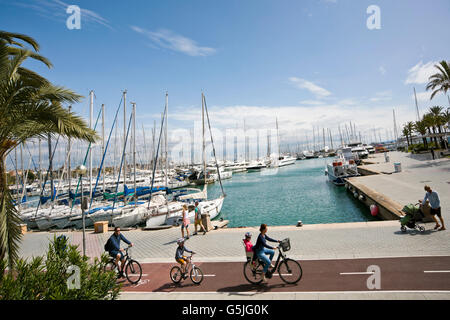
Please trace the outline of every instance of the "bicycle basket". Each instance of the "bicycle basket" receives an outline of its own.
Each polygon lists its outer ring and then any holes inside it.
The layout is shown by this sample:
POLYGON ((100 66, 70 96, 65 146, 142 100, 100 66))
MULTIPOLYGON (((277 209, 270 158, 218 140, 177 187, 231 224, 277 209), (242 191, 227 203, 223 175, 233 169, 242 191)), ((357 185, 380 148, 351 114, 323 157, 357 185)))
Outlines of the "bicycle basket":
POLYGON ((290 242, 289 238, 287 238, 285 239, 280 242, 280 246, 283 251, 285 252, 290 250, 291 246, 290 247, 290 242))

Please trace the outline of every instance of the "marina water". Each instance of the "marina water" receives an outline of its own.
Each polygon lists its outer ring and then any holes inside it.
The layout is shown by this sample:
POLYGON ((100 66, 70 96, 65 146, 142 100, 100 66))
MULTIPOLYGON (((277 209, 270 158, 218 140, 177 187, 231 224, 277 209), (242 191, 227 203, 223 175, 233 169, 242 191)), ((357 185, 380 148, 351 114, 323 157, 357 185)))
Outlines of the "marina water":
MULTIPOLYGON (((331 161, 331 157, 298 161, 293 165, 283 167, 276 169, 264 169, 260 172, 234 173, 232 179, 224 180, 223 185, 226 196, 221 213, 218 217, 229 221, 228 227, 258 226, 262 223, 275 226, 286 225, 296 225, 299 220, 306 224, 373 221, 378 219, 371 216, 369 209, 352 196, 343 186, 339 187, 329 182, 324 173, 326 163, 331 161)), ((220 195, 220 183, 216 183, 208 186, 208 198, 214 198, 220 195)))

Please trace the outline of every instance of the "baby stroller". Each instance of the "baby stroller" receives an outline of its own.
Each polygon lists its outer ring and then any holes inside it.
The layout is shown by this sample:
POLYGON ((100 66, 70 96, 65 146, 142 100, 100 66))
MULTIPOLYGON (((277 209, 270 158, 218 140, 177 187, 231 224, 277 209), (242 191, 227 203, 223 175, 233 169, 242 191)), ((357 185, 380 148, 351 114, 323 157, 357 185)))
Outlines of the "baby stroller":
POLYGON ((424 215, 420 208, 419 204, 408 204, 403 207, 402 211, 406 213, 404 217, 400 219, 401 226, 401 230, 402 232, 406 232, 407 228, 417 230, 421 232, 425 231, 425 228, 423 226, 419 226, 418 223, 422 223, 423 224, 424 215))

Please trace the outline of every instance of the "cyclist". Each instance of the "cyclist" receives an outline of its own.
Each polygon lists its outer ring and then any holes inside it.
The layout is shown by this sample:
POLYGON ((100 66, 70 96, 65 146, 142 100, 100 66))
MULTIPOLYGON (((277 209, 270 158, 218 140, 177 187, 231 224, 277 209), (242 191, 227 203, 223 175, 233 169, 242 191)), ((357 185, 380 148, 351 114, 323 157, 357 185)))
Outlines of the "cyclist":
POLYGON ((119 278, 124 276, 123 275, 123 270, 125 263, 124 253, 123 255, 124 249, 120 249, 120 242, 121 240, 128 244, 129 246, 133 246, 133 244, 122 235, 119 227, 115 227, 114 232, 108 240, 106 246, 105 244, 105 248, 108 251, 110 256, 114 258, 115 258, 115 263, 119 268, 119 264, 118 263, 120 259, 121 263, 120 267, 121 266, 119 274, 119 278))
POLYGON ((184 246, 184 243, 185 239, 180 237, 177 241, 178 246, 176 250, 175 260, 181 265, 181 267, 183 274, 183 278, 185 279, 187 278, 186 271, 187 261, 187 257, 182 254, 186 251, 192 254, 195 254, 195 252, 188 249, 184 246))
POLYGON ((262 281, 266 283, 266 278, 265 276, 268 270, 269 266, 272 267, 274 266, 271 264, 274 254, 274 249, 279 247, 272 247, 267 245, 266 241, 277 242, 279 243, 281 241, 270 238, 266 234, 268 229, 266 224, 261 224, 260 229, 260 233, 258 237, 257 241, 253 248, 255 255, 264 262, 262 281))

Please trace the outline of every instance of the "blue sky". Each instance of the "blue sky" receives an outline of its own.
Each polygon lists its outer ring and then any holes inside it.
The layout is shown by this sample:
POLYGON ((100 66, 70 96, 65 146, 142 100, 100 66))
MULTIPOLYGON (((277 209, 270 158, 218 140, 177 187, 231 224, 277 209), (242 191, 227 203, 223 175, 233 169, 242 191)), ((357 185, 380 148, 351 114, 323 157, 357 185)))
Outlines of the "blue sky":
POLYGON ((305 131, 311 134, 313 126, 332 128, 337 135, 337 125, 352 121, 364 135, 378 127, 383 135, 392 129, 392 108, 396 110, 399 125, 409 120, 415 120, 413 86, 417 91, 421 113, 432 105, 448 106, 448 99, 441 95, 429 102, 429 93, 425 92, 426 81, 437 61, 449 59, 450 45, 448 39, 450 4, 448 0, 421 1, 403 0, 390 1, 370 0, 299 0, 153 1, 124 1, 26 0, 10 1, 0 0, 0 29, 27 34, 35 38, 41 44, 41 54, 50 59, 55 67, 50 70, 36 63, 28 63, 30 67, 40 72, 55 83, 70 88, 87 98, 73 108, 83 116, 88 117, 88 92, 93 89, 96 95, 95 109, 104 103, 108 110, 108 122, 112 119, 123 89, 128 89, 128 101, 137 102, 139 127, 150 128, 163 110, 165 91, 169 92, 169 120, 172 129, 193 127, 193 121, 200 121, 201 91, 205 92, 213 125, 222 128, 241 126, 244 120, 249 128, 274 127, 276 116, 286 135, 295 132, 303 137, 305 131), (64 11, 68 5, 77 5, 82 9, 80 30, 70 30, 65 26, 69 14, 64 11), (366 11, 369 5, 378 5, 381 11, 381 30, 369 30, 365 23, 370 15, 366 11))

